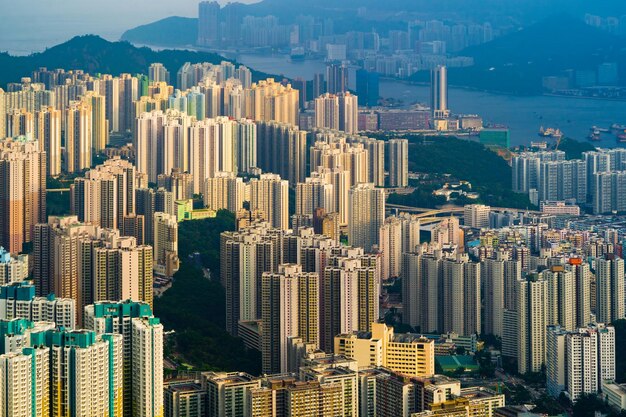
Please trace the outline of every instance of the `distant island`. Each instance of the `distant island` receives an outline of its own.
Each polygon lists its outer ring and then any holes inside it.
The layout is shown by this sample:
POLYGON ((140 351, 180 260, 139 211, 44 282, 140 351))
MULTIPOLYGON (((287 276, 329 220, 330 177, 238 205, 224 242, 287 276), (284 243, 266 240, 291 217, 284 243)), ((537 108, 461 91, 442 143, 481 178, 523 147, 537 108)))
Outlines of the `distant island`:
MULTIPOLYGON (((127 73, 136 74, 140 73, 146 74, 151 63, 160 62, 173 74, 172 83, 176 83, 175 74, 182 65, 187 62, 203 62, 218 63, 227 59, 215 53, 201 52, 186 50, 167 50, 155 51, 146 47, 136 47, 126 41, 110 42, 100 37, 92 35, 86 35, 73 38, 66 42, 48 49, 43 52, 25 56, 13 56, 7 53, 0 53, 0 86, 4 87, 8 83, 19 82, 21 78, 40 67, 54 68, 62 68, 66 70, 82 70, 91 74, 100 74, 105 73, 114 74, 127 73)), ((271 75, 253 70, 253 80, 264 79, 271 75)))

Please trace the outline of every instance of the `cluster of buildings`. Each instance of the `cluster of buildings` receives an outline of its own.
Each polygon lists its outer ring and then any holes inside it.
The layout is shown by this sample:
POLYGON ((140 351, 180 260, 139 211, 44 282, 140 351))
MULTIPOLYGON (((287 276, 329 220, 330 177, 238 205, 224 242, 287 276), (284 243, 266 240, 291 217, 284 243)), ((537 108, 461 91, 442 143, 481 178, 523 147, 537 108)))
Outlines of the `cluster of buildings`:
POLYGON ((483 387, 462 388, 459 380, 439 375, 426 377, 402 375, 381 367, 363 367, 355 360, 342 356, 311 353, 304 358, 298 372, 255 377, 245 373, 204 372, 166 383, 166 403, 171 404, 171 410, 190 409, 198 410, 203 407, 197 415, 222 416, 254 416, 283 415, 287 416, 334 415, 397 417, 445 415, 464 416, 481 416, 498 415, 496 410, 504 406, 504 395, 483 387))
POLYGON ((594 214, 606 214, 626 211, 626 204, 622 197, 626 189, 625 175, 626 150, 619 148, 584 152, 581 159, 567 160, 563 151, 522 152, 512 158, 513 191, 528 194, 532 203, 538 206, 546 202, 567 201, 590 208, 594 214))
MULTIPOLYGON (((472 58, 448 55, 470 46, 490 42, 498 31, 487 22, 451 24, 437 20, 423 21, 414 19, 404 23, 406 30, 391 29, 387 36, 383 36, 374 29, 343 31, 336 27, 334 17, 318 18, 308 15, 299 15, 288 22, 275 16, 248 16, 243 4, 228 4, 222 8, 216 1, 202 1, 199 6, 198 33, 197 45, 213 49, 244 49, 255 51, 271 48, 291 52, 292 59, 302 59, 306 56, 314 56, 333 61, 357 61, 361 67, 368 71, 387 76, 409 77, 419 70, 430 69, 437 65, 468 66, 473 64, 472 58)), ((361 7, 358 17, 366 17, 374 12, 361 7)))
POLYGON ((35 286, 28 282, 17 282, 0 286, 0 373, 2 380, 0 392, 5 400, 0 404, 1 413, 8 416, 53 415, 163 416, 163 328, 147 303, 128 301, 94 303, 78 311, 76 300, 71 298, 57 299, 52 293, 46 297, 35 297, 35 286), (76 324, 79 316, 81 325, 76 324))

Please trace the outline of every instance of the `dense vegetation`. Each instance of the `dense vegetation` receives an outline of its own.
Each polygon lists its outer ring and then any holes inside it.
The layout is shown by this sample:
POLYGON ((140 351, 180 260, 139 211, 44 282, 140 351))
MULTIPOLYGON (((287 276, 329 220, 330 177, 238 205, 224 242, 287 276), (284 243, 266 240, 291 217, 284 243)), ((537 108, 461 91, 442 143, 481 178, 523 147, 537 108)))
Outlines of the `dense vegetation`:
MULTIPOLYGON (((426 138, 408 135, 409 143, 409 171, 433 174, 450 174, 451 180, 468 180, 472 185, 472 190, 481 194, 478 201, 496 207, 527 208, 531 206, 527 196, 513 192, 511 188, 512 169, 505 160, 479 143, 446 137, 426 138)), ((421 207, 434 207, 442 203, 440 199, 427 195, 432 190, 418 186, 416 191, 409 195, 392 195, 389 199, 390 203, 400 204, 421 207)))
POLYGON ((583 151, 584 152, 596 150, 592 143, 587 142, 583 142, 568 138, 564 138, 561 142, 558 149, 564 151, 567 159, 581 159, 583 151))
POLYGON ((260 352, 248 350, 240 339, 230 336, 225 330, 225 296, 223 287, 219 284, 219 237, 221 232, 235 229, 234 215, 226 211, 220 211, 216 218, 182 222, 179 226, 179 253, 182 263, 180 270, 175 276, 173 286, 159 298, 155 299, 155 315, 159 316, 167 330, 175 329, 175 341, 169 352, 177 361, 188 364, 198 370, 245 371, 255 375, 260 374, 260 352), (201 266, 211 270, 211 279, 204 278, 201 266), (188 256, 196 252, 200 254, 199 264, 188 256))
MULTIPOLYGON (((62 68, 68 70, 82 70, 91 74, 107 73, 114 74, 126 73, 137 74, 146 74, 151 63, 160 62, 170 71, 172 84, 176 84, 176 74, 178 70, 184 63, 189 62, 195 63, 204 62, 218 63, 224 60, 222 56, 213 53, 197 52, 185 50, 169 50, 157 51, 147 48, 137 48, 127 42, 110 42, 97 36, 89 35, 72 38, 67 42, 28 56, 12 56, 6 53, 0 53, 0 86, 13 82, 19 82, 22 77, 27 76, 33 71, 41 67, 46 67, 50 69, 62 68)), ((266 78, 267 74, 253 71, 253 79, 266 78)))

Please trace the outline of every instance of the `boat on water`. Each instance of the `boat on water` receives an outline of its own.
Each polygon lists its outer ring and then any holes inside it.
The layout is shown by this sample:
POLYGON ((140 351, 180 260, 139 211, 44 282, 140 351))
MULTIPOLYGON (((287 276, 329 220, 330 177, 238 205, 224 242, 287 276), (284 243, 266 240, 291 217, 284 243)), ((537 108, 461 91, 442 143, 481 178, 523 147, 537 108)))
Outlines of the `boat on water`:
POLYGON ((600 133, 610 133, 610 129, 608 128, 603 128, 595 126, 592 126, 591 130, 598 131, 600 133))
POLYGON ((614 124, 611 125, 610 130, 612 132, 616 134, 620 134, 626 132, 626 125, 614 123, 614 124))
POLYGON ((588 136, 588 139, 591 141, 600 141, 601 139, 601 134, 600 130, 592 128, 588 136))
POLYGON ((621 134, 616 136, 616 139, 618 143, 626 143, 626 134, 621 134))
POLYGON ((540 137, 545 138, 550 138, 559 139, 563 137, 563 133, 557 128, 558 129, 550 128, 544 129, 544 128, 542 125, 538 133, 540 137))

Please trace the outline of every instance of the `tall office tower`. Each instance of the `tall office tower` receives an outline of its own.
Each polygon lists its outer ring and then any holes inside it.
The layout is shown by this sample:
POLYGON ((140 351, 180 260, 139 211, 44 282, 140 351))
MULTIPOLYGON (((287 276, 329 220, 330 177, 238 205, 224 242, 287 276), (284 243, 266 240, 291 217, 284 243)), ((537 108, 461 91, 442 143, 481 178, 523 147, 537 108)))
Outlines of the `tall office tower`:
POLYGON ((576 282, 576 277, 574 272, 561 265, 557 265, 540 272, 540 278, 548 282, 548 297, 546 318, 548 325, 559 325, 566 330, 570 331, 576 328, 577 303, 576 282))
POLYGON ((580 160, 570 160, 566 161, 545 161, 540 163, 539 181, 538 188, 540 201, 560 201, 570 199, 574 199, 579 203, 585 203, 587 200, 587 188, 586 167, 584 162, 580 160))
POLYGON ((113 132, 120 132, 120 122, 119 118, 120 112, 120 82, 119 78, 106 74, 101 77, 100 88, 100 94, 105 96, 106 110, 106 118, 109 123, 109 130, 113 132))
POLYGON ((118 416, 122 415, 123 365, 123 344, 121 335, 105 334, 98 337, 94 332, 83 330, 77 331, 50 330, 30 335, 32 346, 41 346, 49 349, 50 409, 51 415, 101 415, 118 416))
POLYGON ((266 215, 269 223, 272 227, 285 230, 289 229, 289 203, 288 194, 289 184, 286 180, 282 180, 280 176, 275 174, 262 174, 259 179, 253 179, 249 182, 250 190, 250 210, 262 210, 266 215))
POLYGON ((449 116, 448 101, 447 68, 444 66, 438 66, 431 71, 431 99, 430 101, 433 118, 436 119, 445 118, 449 116))
POLYGON ((192 199, 194 193, 193 178, 191 174, 187 172, 181 172, 179 168, 175 168, 168 174, 159 174, 157 181, 157 186, 171 192, 173 195, 175 201, 181 200, 192 199))
POLYGON ((253 391, 261 387, 261 380, 245 373, 239 372, 225 373, 227 372, 202 372, 202 386, 207 392, 207 414, 213 416, 251 416, 252 412, 250 404, 250 396, 253 391))
MULTIPOLYGON (((133 376, 135 372, 139 372, 138 365, 134 356, 133 346, 146 340, 133 338, 136 334, 133 330, 135 319, 149 319, 153 317, 149 303, 127 300, 115 303, 104 301, 86 306, 84 310, 84 327, 99 334, 110 333, 123 335, 123 404, 124 416, 133 416, 135 404, 140 399, 135 399, 133 395, 133 376)), ((148 344, 147 348, 152 347, 148 344)))
POLYGON ((157 317, 146 317, 132 319, 132 394, 133 415, 142 416, 163 416, 163 326, 157 317))
POLYGON ((164 67, 162 63, 152 63, 149 67, 148 74, 148 78, 150 82, 161 82, 170 83, 170 74, 168 70, 164 67))
POLYGON ((326 92, 331 94, 335 94, 348 91, 348 76, 349 72, 347 67, 341 64, 331 64, 326 67, 326 92))
POLYGON ((623 319, 626 315, 625 308, 625 301, 624 260, 611 254, 607 254, 603 259, 599 258, 595 260, 596 278, 596 305, 595 314, 597 322, 607 323, 611 323, 619 319, 623 319))
POLYGON ((478 204, 472 204, 464 206, 464 225, 469 227, 478 229, 483 228, 489 228, 489 215, 491 211, 491 207, 489 206, 478 204))
POLYGON ((385 217, 385 195, 384 190, 375 188, 373 184, 359 184, 351 188, 349 192, 348 217, 348 234, 351 246, 363 247, 365 251, 371 251, 373 246, 378 244, 378 232, 384 221, 385 217))
POLYGON ((305 343, 319 344, 319 314, 318 310, 319 296, 318 274, 302 272, 302 266, 295 264, 284 264, 279 266, 277 273, 266 272, 262 276, 261 292, 262 306, 261 306, 263 329, 261 337, 262 367, 263 373, 283 373, 288 371, 288 352, 287 341, 289 337, 300 336, 305 343))
POLYGON ((92 155, 96 155, 104 150, 109 141, 109 126, 106 117, 106 108, 105 97, 95 92, 88 91, 82 99, 82 101, 88 104, 93 112, 91 117, 92 121, 92 155))
POLYGON ((359 98, 359 106, 372 107, 377 106, 380 94, 379 78, 379 74, 375 72, 370 72, 364 69, 360 69, 356 71, 356 92, 359 98))
POLYGON ((523 152, 517 155, 512 158, 512 175, 513 191, 521 193, 528 193, 530 190, 539 188, 540 180, 540 166, 542 161, 565 161, 565 153, 562 151, 543 151, 541 152, 523 152))
POLYGON ((34 136, 39 142, 40 150, 46 153, 47 163, 47 176, 58 177, 61 172, 61 112, 53 107, 46 107, 35 113, 35 131, 34 136))
POLYGON ((137 186, 137 172, 135 168, 129 161, 115 157, 107 160, 102 164, 87 172, 84 178, 76 178, 71 188, 71 205, 73 213, 78 216, 80 221, 97 225, 105 228, 122 229, 123 219, 128 216, 135 214, 135 190, 137 186))
POLYGON ((626 171, 617 171, 615 172, 602 172, 594 174, 592 200, 594 214, 603 214, 618 211, 618 212, 626 210, 626 202, 622 197, 626 191, 626 171))
POLYGON ((274 121, 296 125, 298 124, 299 106, 299 95, 298 90, 292 88, 290 84, 284 86, 270 78, 252 84, 250 89, 245 90, 246 97, 245 102, 246 106, 245 113, 245 118, 251 119, 257 121, 274 121))
POLYGON ((270 121, 257 123, 257 164, 263 171, 278 174, 283 178, 288 180, 291 186, 299 182, 304 182, 307 175, 307 135, 306 131, 299 130, 297 126, 284 123, 270 121))
POLYGON ((177 271, 179 266, 178 251, 178 224, 175 216, 160 212, 156 212, 153 217, 154 237, 154 269, 156 274, 163 276, 171 277, 177 271))
POLYGON ((34 123, 33 114, 25 109, 15 109, 9 112, 6 116, 6 128, 7 130, 6 137, 28 136, 27 135, 33 136, 34 130, 34 123))
POLYGON ((10 252, 16 254, 23 251, 23 245, 32 241, 32 234, 36 224, 45 221, 46 215, 46 154, 40 150, 40 144, 36 141, 23 136, 0 141, 0 245, 10 252))
POLYGON ((389 185, 392 187, 408 187, 408 140, 404 139, 393 139, 388 142, 389 150, 389 185))
POLYGON ((246 187, 242 178, 238 178, 233 172, 216 172, 214 177, 206 179, 203 195, 203 199, 205 207, 217 211, 223 209, 236 213, 239 209, 243 208, 243 203, 245 199, 246 187))
POLYGON ((535 274, 517 282, 517 350, 518 372, 522 374, 529 372, 540 372, 545 362, 546 348, 546 338, 548 291, 548 282, 541 279, 535 274))
POLYGON ((71 102, 69 106, 65 111, 65 149, 64 153, 65 167, 65 171, 69 173, 77 173, 85 169, 90 168, 92 164, 93 134, 92 108, 85 102, 71 102))
POLYGON ((53 294, 49 294, 44 297, 35 297, 35 286, 26 282, 16 282, 9 284, 0 286, 0 320, 12 320, 16 318, 20 318, 34 322, 52 322, 61 327, 69 329, 73 329, 76 323, 76 304, 75 300, 67 298, 56 298, 53 294))
POLYGON ((320 335, 321 339, 320 348, 328 353, 334 349, 334 336, 341 333, 350 333, 354 331, 370 331, 372 323, 378 321, 379 311, 379 285, 378 272, 375 266, 367 266, 362 258, 348 258, 340 257, 324 269, 320 290, 322 297, 320 306, 321 316, 321 330, 320 335))
POLYGON ((201 46, 215 47, 219 45, 220 41, 220 26, 219 22, 220 6, 217 1, 204 1, 199 3, 198 35, 197 43, 201 46))
POLYGON ((13 255, 5 250, 3 247, 0 247, 0 285, 16 282, 21 282, 27 280, 29 275, 29 257, 27 254, 13 255))
POLYGON ((460 228, 459 219, 455 217, 450 217, 443 220, 438 224, 434 226, 431 232, 431 242, 440 247, 444 245, 450 245, 463 246, 463 232, 460 228))
POLYGON ((373 323, 371 333, 361 333, 355 332, 337 335, 334 339, 334 353, 349 358, 356 360, 360 369, 371 367, 383 367, 407 376, 429 377, 435 374, 435 342, 418 335, 406 334, 394 334, 394 329, 383 323, 373 323))
POLYGON ((309 177, 302 183, 296 184, 296 206, 295 213, 298 215, 314 215, 315 211, 320 208, 324 209, 325 213, 332 213, 338 211, 335 205, 334 190, 333 185, 327 182, 322 178, 318 177, 309 177))

